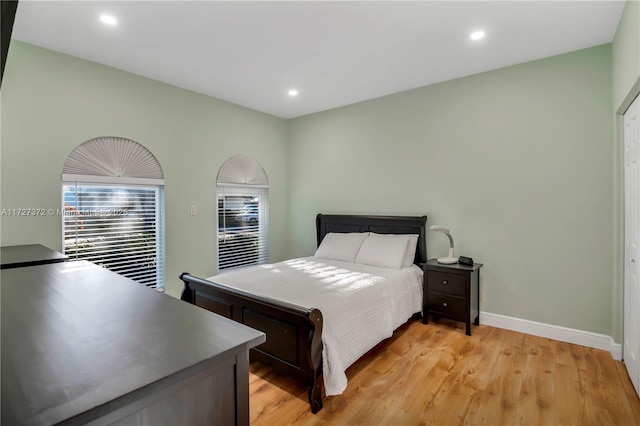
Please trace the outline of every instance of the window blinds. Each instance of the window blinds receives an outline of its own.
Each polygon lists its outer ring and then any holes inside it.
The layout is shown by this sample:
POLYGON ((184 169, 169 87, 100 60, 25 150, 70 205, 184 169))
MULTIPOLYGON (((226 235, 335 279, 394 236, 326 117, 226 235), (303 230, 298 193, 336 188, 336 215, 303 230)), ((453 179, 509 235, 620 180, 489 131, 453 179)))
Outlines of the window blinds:
POLYGON ((63 223, 64 251, 72 260, 88 260, 150 287, 163 288, 164 276, 164 226, 163 171, 155 156, 142 145, 129 139, 116 137, 100 137, 84 142, 73 150, 67 158, 63 167, 63 223))
POLYGON ((71 260, 88 260, 147 286, 154 287, 163 287, 163 234, 162 229, 160 188, 156 187, 83 184, 79 183, 64 183, 63 187, 64 201, 64 252, 71 260))
POLYGON ((266 189, 231 187, 220 187, 217 198, 218 206, 218 271, 233 268, 264 263, 268 260, 267 244, 266 189))

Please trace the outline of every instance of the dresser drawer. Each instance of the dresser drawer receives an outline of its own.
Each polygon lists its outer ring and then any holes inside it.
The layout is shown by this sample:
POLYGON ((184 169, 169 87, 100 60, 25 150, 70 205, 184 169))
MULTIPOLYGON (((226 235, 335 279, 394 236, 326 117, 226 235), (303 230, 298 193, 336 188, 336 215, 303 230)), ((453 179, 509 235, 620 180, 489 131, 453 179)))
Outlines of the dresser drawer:
POLYGON ((466 299, 447 295, 446 294, 436 293, 429 291, 427 295, 427 310, 431 312, 438 313, 462 320, 466 319, 466 299))
POLYGON ((429 290, 464 297, 466 296, 466 277, 462 275, 433 271, 427 271, 427 281, 429 290))

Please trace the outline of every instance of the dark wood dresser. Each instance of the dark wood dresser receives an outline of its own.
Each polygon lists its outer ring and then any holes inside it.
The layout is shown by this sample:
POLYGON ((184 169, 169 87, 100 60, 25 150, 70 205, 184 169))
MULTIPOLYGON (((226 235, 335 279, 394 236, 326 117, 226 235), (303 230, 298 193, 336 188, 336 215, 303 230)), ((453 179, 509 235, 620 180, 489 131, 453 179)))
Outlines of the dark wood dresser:
POLYGON ((151 289, 91 263, 80 261, 1 270, 1 382, 1 424, 6 425, 96 424, 137 425, 244 425, 249 424, 248 379, 248 350, 266 340, 263 333, 151 289))
POLYGON ((31 244, 27 245, 4 246, 0 247, 0 269, 5 269, 21 267, 55 263, 63 262, 69 260, 68 256, 51 249, 40 244, 31 244))
POLYGON ((471 335, 471 322, 479 326, 479 273, 483 264, 475 262, 473 266, 458 264, 439 264, 436 259, 429 259, 426 263, 422 264, 424 273, 423 298, 423 322, 428 324, 428 315, 443 316, 454 320, 466 322, 466 335, 471 335))

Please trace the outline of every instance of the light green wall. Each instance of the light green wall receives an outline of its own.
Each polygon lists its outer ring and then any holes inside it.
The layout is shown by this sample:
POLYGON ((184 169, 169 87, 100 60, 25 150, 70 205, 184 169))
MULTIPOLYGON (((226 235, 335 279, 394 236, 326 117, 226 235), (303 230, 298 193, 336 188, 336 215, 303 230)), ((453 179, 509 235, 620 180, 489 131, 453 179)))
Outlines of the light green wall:
MULTIPOLYGON (((315 213, 428 214, 428 224, 449 227, 456 242, 456 254, 470 256, 485 265, 481 272, 483 311, 610 335, 612 327, 611 309, 613 186, 611 45, 605 45, 433 85, 289 121, 290 166, 291 244, 293 256, 313 254, 315 213)), ((429 230, 427 240, 429 257, 445 256, 449 242, 442 235, 429 230)))
POLYGON ((614 108, 618 109, 630 95, 632 88, 640 76, 640 0, 629 0, 626 3, 612 46, 613 91, 613 100, 614 108))
MULTIPOLYGON (((61 170, 66 157, 80 143, 98 136, 117 136, 129 138, 142 144, 157 157, 165 172, 166 222, 166 290, 176 297, 181 289, 180 272, 187 271, 199 276, 209 276, 215 273, 215 182, 219 167, 231 155, 241 153, 252 156, 262 164, 270 180, 270 212, 269 247, 271 260, 282 260, 287 252, 287 209, 288 201, 286 124, 285 120, 114 69, 13 40, 11 44, 0 94, 2 108, 0 162, 1 208, 59 208, 61 203, 61 170), (198 215, 190 216, 190 204, 198 205, 198 215)), ((4 217, 1 221, 1 244, 8 245, 38 242, 55 249, 61 250, 61 218, 56 216, 40 217, 4 217)))
POLYGON ((640 92, 640 0, 627 1, 612 44, 613 103, 614 129, 614 186, 613 190, 614 198, 614 226, 613 241, 614 253, 612 299, 612 336, 616 342, 622 342, 623 330, 624 234, 623 163, 623 133, 622 115, 631 102, 640 92))

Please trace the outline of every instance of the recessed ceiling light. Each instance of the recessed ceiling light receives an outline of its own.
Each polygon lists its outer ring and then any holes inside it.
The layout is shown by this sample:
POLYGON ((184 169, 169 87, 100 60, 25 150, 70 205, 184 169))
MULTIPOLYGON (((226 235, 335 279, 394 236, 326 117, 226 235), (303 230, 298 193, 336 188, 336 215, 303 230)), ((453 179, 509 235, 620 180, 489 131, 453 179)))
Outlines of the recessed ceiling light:
POLYGON ((100 16, 100 20, 104 23, 108 25, 114 26, 117 25, 117 20, 115 17, 108 15, 103 14, 103 15, 100 16))
POLYGON ((474 40, 478 40, 482 39, 485 35, 485 32, 483 31, 474 31, 470 36, 471 39, 474 40))
POLYGON ((292 97, 296 97, 298 95, 298 91, 294 89, 292 89, 288 91, 288 95, 292 97))

